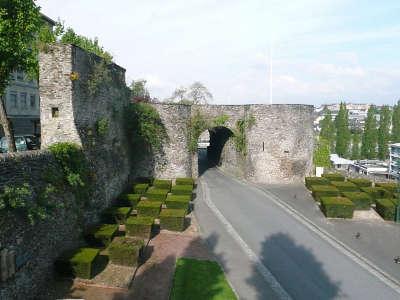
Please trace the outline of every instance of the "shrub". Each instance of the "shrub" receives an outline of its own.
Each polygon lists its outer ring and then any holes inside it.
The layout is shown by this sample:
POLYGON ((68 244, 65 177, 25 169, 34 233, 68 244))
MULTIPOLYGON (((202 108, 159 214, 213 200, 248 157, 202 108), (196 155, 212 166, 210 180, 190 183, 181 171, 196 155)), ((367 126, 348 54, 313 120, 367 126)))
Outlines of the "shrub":
POLYGON ((317 185, 315 186, 311 186, 312 194, 314 198, 316 201, 320 201, 320 198, 326 196, 339 196, 340 194, 339 190, 335 187, 330 185, 317 185))
POLYGON ((125 225, 126 227, 126 234, 129 236, 135 236, 140 237, 146 239, 150 239, 151 235, 152 226, 154 222, 154 217, 140 216, 136 216, 138 217, 132 217, 128 218, 125 225))
POLYGON ((393 182, 387 182, 385 183, 375 183, 375 187, 379 187, 384 189, 388 191, 393 194, 394 193, 398 191, 398 184, 393 182))
POLYGON ((91 279, 93 275, 93 271, 96 259, 99 254, 100 250, 92 248, 81 248, 74 250, 65 252, 56 260, 55 264, 57 271, 63 274, 70 275, 81 278, 86 279, 91 279))
POLYGON ((342 174, 338 173, 325 173, 327 174, 323 174, 322 176, 331 182, 334 181, 344 181, 345 179, 345 178, 342 174))
POLYGON ((169 191, 170 191, 172 183, 172 181, 171 180, 161 179, 154 179, 153 184, 154 187, 158 189, 165 189, 169 191))
POLYGON ((342 192, 343 196, 347 198, 353 202, 355 206, 355 209, 360 210, 369 210, 371 205, 373 201, 369 195, 367 193, 363 192, 342 192))
POLYGON ((116 234, 118 230, 118 225, 114 224, 102 224, 93 227, 89 229, 86 236, 87 240, 91 243, 92 242, 96 244, 100 243, 105 246, 108 246, 111 242, 113 238, 116 234))
POLYGON ((349 178, 346 180, 355 184, 359 187, 370 187, 372 186, 372 182, 370 180, 361 178, 349 178))
POLYGON ((120 204, 124 206, 131 206, 132 208, 136 208, 137 205, 141 198, 141 194, 122 194, 124 195, 120 196, 120 204))
POLYGON ((186 185, 175 185, 177 186, 173 186, 171 190, 172 194, 177 195, 192 195, 193 187, 194 186, 186 185))
POLYGON ((161 201, 155 201, 141 200, 137 206, 137 212, 139 216, 143 216, 158 217, 158 215, 159 215, 162 203, 161 201))
POLYGON ((176 185, 189 185, 194 186, 194 179, 192 178, 176 178, 176 182, 175 180, 176 185))
POLYGON ((141 194, 143 195, 147 190, 149 186, 149 184, 145 183, 141 183, 139 184, 135 184, 133 190, 135 194, 141 194))
POLYGON ((332 181, 331 184, 337 188, 340 192, 352 192, 359 191, 359 189, 355 184, 350 182, 336 181, 332 181))
POLYGON ((344 197, 322 197, 321 200, 321 209, 323 213, 324 213, 326 217, 335 218, 352 218, 355 205, 348 199, 344 197))
POLYGON ((377 199, 376 202, 376 210, 381 217, 386 220, 394 221, 396 212, 396 207, 394 203, 391 199, 377 199))
POLYGON ((182 209, 183 209, 186 211, 188 211, 189 205, 190 199, 191 201, 191 196, 187 195, 168 195, 166 201, 167 208, 182 209))
POLYGON ((321 177, 306 177, 305 180, 305 184, 307 188, 307 189, 311 190, 311 186, 316 185, 329 185, 329 181, 325 178, 321 177))
POLYGON ((163 189, 151 188, 146 192, 145 197, 148 199, 146 200, 155 201, 159 201, 164 202, 166 198, 169 191, 170 190, 163 189))
POLYGON ((130 266, 136 266, 141 252, 144 245, 143 239, 136 238, 130 237, 116 237, 112 242, 108 248, 109 254, 110 259, 112 263, 119 265, 130 266))
POLYGON ((123 224, 129 215, 132 209, 132 207, 111 207, 107 209, 106 209, 103 214, 104 218, 105 221, 110 222, 115 222, 119 224, 123 224))
POLYGON ((392 196, 392 194, 388 191, 382 188, 378 187, 364 187, 366 188, 361 188, 361 192, 362 191, 370 195, 374 202, 378 199, 385 198, 391 198, 392 196))
POLYGON ((163 209, 161 212, 159 217, 160 221, 160 225, 161 229, 165 229, 173 231, 183 231, 184 229, 184 224, 186 212, 184 209, 163 209))

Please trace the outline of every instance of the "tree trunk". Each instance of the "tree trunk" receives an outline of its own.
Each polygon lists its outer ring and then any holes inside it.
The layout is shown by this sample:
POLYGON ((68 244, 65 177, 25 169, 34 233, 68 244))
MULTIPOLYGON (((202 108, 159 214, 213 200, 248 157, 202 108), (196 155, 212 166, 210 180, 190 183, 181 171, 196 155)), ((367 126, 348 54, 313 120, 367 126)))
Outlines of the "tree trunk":
POLYGON ((7 118, 3 95, 0 94, 0 123, 3 127, 4 132, 7 139, 8 145, 8 152, 16 152, 15 140, 14 137, 12 125, 8 118, 7 118))

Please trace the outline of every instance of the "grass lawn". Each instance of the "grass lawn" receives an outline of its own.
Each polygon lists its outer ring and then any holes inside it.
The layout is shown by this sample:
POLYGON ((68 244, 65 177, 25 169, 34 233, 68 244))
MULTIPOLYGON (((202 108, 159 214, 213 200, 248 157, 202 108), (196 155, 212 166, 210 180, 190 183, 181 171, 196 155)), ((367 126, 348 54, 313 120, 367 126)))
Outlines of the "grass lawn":
POLYGON ((189 299, 194 300, 226 300, 237 299, 237 298, 226 279, 223 271, 220 266, 216 262, 205 260, 200 260, 185 258, 181 258, 177 260, 172 290, 170 300, 185 300, 189 299))

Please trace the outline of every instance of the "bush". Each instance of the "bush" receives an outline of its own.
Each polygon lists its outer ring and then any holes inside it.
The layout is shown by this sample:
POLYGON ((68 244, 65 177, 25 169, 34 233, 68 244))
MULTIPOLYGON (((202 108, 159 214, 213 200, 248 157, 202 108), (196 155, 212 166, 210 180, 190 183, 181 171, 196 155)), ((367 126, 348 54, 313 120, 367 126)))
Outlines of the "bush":
POLYGON ((176 185, 191 185, 193 188, 194 184, 194 179, 192 178, 176 178, 176 185))
POLYGON ((311 190, 311 186, 316 185, 329 185, 329 181, 326 179, 322 177, 306 177, 305 180, 305 184, 307 188, 307 189, 311 190))
POLYGON ((335 218, 352 218, 355 205, 348 199, 344 197, 322 197, 321 200, 321 210, 325 215, 326 217, 335 218))
POLYGON ((153 184, 154 187, 158 189, 166 189, 166 190, 170 191, 172 185, 172 181, 171 180, 161 179, 154 179, 153 184))
POLYGON ((357 187, 354 183, 349 182, 337 181, 332 181, 331 184, 337 188, 340 192, 352 192, 359 191, 358 185, 357 187))
POLYGON ((376 202, 376 210, 381 217, 386 220, 395 221, 396 207, 394 203, 391 199, 377 199, 376 202))
POLYGON ((361 178, 349 178, 346 180, 355 184, 359 187, 370 187, 372 186, 372 182, 370 180, 361 178))
POLYGON ((173 186, 171 190, 172 194, 177 195, 192 195, 193 187, 194 186, 186 185, 175 185, 177 186, 173 186))
POLYGON ((155 201, 159 201, 164 202, 166 198, 169 191, 170 190, 163 189, 151 188, 146 192, 145 197, 148 199, 146 200, 155 201))
POLYGON ((135 194, 139 194, 143 195, 147 190, 149 186, 149 184, 145 183, 141 183, 139 184, 135 184, 133 190, 133 191, 135 194))
POLYGON ((144 245, 144 241, 142 239, 130 237, 116 237, 112 242, 108 248, 109 254, 110 259, 112 263, 119 265, 130 266, 136 266, 144 245))
POLYGON ((340 194, 339 190, 335 187, 330 185, 317 185, 315 186, 311 186, 312 194, 314 198, 316 201, 320 201, 320 198, 326 196, 339 196, 340 194))
POLYGON ((115 222, 122 225, 130 214, 132 207, 111 207, 107 209, 106 209, 103 214, 104 220, 107 222, 115 222))
POLYGON ((86 235, 87 240, 91 243, 97 244, 99 243, 103 245, 104 246, 108 246, 111 242, 113 238, 116 234, 118 230, 118 225, 114 224, 100 224, 102 225, 97 225, 89 229, 86 235))
POLYGON ((121 196, 120 197, 120 204, 124 206, 131 206, 132 208, 136 208, 137 205, 141 198, 141 194, 125 194, 121 196))
POLYGON ((373 201, 369 195, 367 193, 363 192, 342 192, 343 196, 347 198, 353 202, 355 206, 355 209, 360 210, 369 210, 371 205, 373 201))
POLYGON ((165 229, 173 231, 183 231, 184 229, 184 224, 186 212, 184 209, 163 209, 160 214, 159 216, 161 229, 165 229))
POLYGON ((166 201, 167 208, 179 209, 183 209, 186 211, 188 211, 189 205, 190 199, 191 201, 191 196, 187 195, 168 195, 166 201))
POLYGON ((385 182, 387 183, 375 183, 375 187, 379 187, 384 189, 388 191, 393 194, 394 192, 395 194, 398 190, 398 184, 393 182, 394 183, 385 182))
POLYGON ((56 260, 55 265, 57 271, 63 274, 68 275, 73 275, 73 276, 85 279, 91 279, 93 275, 93 271, 96 259, 99 254, 100 250, 92 248, 80 248, 75 250, 65 252, 56 260))
POLYGON ((141 200, 137 206, 137 212, 139 216, 141 216, 158 217, 158 215, 159 215, 162 203, 161 201, 155 201, 141 200))
POLYGON ((334 181, 345 181, 345 177, 342 174, 338 173, 325 173, 327 174, 322 174, 322 176, 331 182, 334 181))
POLYGON ((370 195, 374 202, 378 199, 387 198, 391 198, 392 196, 392 194, 388 191, 382 188, 378 187, 364 187, 366 188, 361 188, 361 192, 362 191, 370 195))
POLYGON ((126 232, 127 236, 134 236, 146 239, 149 239, 151 236, 152 226, 154 222, 154 217, 138 216, 136 217, 132 217, 128 218, 125 225, 126 229, 126 232))

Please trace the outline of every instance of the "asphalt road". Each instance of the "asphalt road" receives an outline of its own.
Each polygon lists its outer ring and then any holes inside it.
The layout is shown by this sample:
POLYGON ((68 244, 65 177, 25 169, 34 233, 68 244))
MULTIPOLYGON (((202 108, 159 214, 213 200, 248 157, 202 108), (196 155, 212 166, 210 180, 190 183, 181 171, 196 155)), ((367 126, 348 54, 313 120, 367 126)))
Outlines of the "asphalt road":
POLYGON ((400 299, 400 288, 363 267, 352 258, 342 252, 333 244, 311 230, 260 190, 249 185, 244 184, 224 175, 215 169, 209 169, 200 177, 195 205, 195 213, 200 224, 202 234, 209 246, 223 266, 233 287, 241 299, 275 299, 280 298, 309 299, 400 299))

